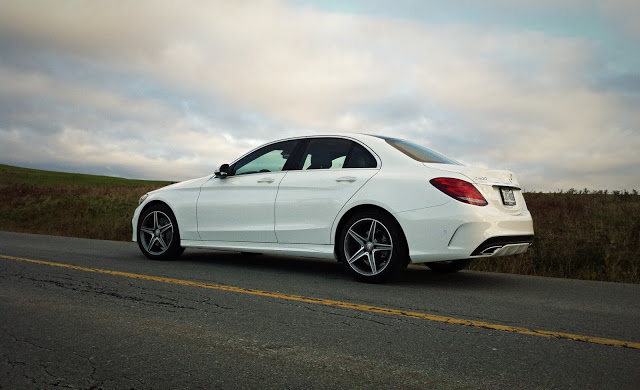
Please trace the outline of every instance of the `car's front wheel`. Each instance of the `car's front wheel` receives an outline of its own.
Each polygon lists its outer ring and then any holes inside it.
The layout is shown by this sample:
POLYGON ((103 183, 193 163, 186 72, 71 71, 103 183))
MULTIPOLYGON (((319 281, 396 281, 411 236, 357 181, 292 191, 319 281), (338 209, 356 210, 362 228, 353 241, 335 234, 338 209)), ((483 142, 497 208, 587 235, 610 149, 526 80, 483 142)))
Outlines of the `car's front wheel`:
POLYGON ((157 260, 168 260, 178 258, 184 250, 180 245, 180 237, 177 223, 174 214, 166 205, 160 204, 156 204, 144 210, 139 219, 138 228, 138 244, 142 252, 147 258, 157 260))
POLYGON ((362 212, 354 215, 347 220, 339 235, 338 248, 338 255, 348 271, 357 279, 364 282, 377 283, 385 281, 399 271, 405 268, 409 261, 407 246, 399 224, 391 217, 381 212, 362 212))

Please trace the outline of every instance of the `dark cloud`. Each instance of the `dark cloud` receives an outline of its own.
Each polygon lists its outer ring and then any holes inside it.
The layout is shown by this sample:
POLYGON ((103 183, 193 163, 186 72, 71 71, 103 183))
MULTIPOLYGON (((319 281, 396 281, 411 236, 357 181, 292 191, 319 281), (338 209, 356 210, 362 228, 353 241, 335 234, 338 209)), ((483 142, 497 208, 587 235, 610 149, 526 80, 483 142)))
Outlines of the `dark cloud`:
POLYGON ((636 98, 640 99, 640 73, 624 73, 615 76, 606 78, 600 81, 597 85, 601 88, 607 90, 620 92, 634 96, 636 98))

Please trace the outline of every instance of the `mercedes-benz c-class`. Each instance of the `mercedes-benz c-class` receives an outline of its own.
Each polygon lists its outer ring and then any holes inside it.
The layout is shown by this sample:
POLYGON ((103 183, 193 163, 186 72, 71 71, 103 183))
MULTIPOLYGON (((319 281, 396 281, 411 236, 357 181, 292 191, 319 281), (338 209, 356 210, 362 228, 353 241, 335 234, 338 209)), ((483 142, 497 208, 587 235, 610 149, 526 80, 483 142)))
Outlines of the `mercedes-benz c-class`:
POLYGON ((175 259, 187 248, 205 248, 252 253, 279 254, 336 259, 359 281, 382 282, 406 267, 409 262, 424 263, 435 271, 450 272, 460 270, 472 259, 525 253, 534 236, 532 220, 516 177, 513 172, 469 167, 430 149, 402 139, 362 134, 337 134, 289 138, 268 143, 249 152, 229 164, 224 164, 211 175, 175 184, 147 193, 142 197, 133 217, 133 237, 144 255, 151 259, 175 259))

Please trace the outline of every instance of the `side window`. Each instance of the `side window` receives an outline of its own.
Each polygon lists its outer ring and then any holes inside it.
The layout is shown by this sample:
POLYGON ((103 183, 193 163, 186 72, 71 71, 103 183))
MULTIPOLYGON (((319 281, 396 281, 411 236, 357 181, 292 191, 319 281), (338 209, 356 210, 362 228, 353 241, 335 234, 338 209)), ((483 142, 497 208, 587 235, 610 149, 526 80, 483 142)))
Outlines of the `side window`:
POLYGON ((285 141, 269 145, 257 150, 241 159, 234 165, 235 175, 239 175, 263 172, 277 172, 282 170, 287 160, 295 148, 297 141, 293 140, 285 141))
POLYGON ((338 169, 342 168, 351 147, 352 142, 344 139, 326 138, 319 138, 310 140, 302 156, 302 170, 315 169, 338 169))
POLYGON ((377 168, 377 162, 374 156, 362 146, 360 144, 354 143, 354 146, 349 157, 344 166, 344 168, 377 168))

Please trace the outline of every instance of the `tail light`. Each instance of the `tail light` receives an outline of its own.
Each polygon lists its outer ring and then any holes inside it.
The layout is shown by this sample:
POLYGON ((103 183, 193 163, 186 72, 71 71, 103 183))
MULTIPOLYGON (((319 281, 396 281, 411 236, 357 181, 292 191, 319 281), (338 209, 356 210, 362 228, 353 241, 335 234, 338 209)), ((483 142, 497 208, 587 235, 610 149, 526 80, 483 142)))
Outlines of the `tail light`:
POLYGON ((488 204, 488 203, 484 197, 473 184, 465 181, 453 178, 441 178, 430 179, 430 183, 445 194, 461 202, 473 205, 484 206, 488 204))

